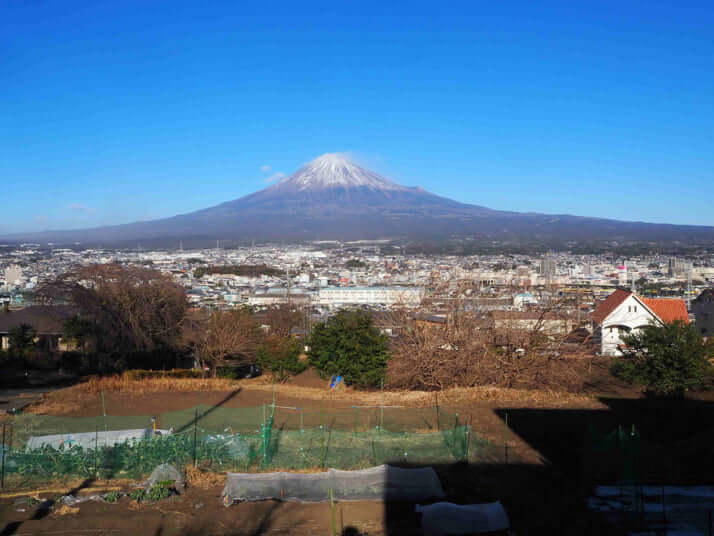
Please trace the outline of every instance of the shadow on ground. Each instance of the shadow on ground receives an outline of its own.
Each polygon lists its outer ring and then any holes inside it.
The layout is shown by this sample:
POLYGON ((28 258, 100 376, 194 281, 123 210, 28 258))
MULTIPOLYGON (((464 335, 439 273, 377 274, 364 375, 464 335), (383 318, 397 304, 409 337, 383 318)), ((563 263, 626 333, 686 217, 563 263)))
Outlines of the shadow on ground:
MULTIPOLYGON (((609 409, 595 410, 500 408, 494 411, 504 422, 504 436, 500 446, 497 441, 488 448, 488 460, 435 466, 449 502, 463 504, 501 500, 510 518, 513 528, 518 535, 580 534, 585 535, 618 534, 643 523, 643 519, 616 515, 607 517, 588 511, 586 502, 597 484, 615 484, 625 481, 646 484, 712 484, 714 480, 714 459, 711 455, 711 446, 714 441, 714 403, 707 401, 684 399, 628 399, 600 398, 609 409), (516 435, 540 454, 543 464, 525 463, 525 457, 508 442, 516 435)), ((419 519, 412 505, 387 503, 384 528, 388 534, 418 533, 419 519)))

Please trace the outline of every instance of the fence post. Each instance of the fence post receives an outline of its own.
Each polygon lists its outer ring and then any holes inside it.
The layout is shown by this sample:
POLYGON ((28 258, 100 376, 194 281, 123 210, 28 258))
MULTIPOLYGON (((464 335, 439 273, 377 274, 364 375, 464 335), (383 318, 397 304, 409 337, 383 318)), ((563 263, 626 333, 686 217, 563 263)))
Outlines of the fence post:
POLYGON ((95 426, 95 480, 98 476, 98 458, 99 454, 98 447, 98 426, 99 425, 95 426))
POLYGON ((107 430, 106 414, 105 401, 104 390, 102 390, 101 393, 101 397, 103 413, 104 427, 105 433, 107 430))
POLYGON ((358 424, 359 412, 359 408, 357 407, 355 407, 355 412, 354 431, 356 437, 358 434, 358 424))
POLYGON ((382 378, 381 382, 381 386, 380 407, 380 423, 379 428, 380 434, 384 427, 384 381, 382 378))
POLYGON ((332 534, 333 536, 337 536, 336 522, 335 515, 334 505, 333 490, 334 489, 330 488, 329 493, 331 513, 332 534))
POLYGON ((5 466, 5 445, 6 425, 4 422, 2 425, 2 455, 1 453, 2 460, 1 465, 0 488, 4 488, 5 466))
POLYGON ((198 407, 195 411, 194 427, 193 450, 193 464, 195 468, 197 464, 196 451, 197 453, 197 431, 198 411, 198 407))
POLYGON ((304 409, 300 408, 300 432, 303 433, 304 431, 304 419, 303 410, 304 409))
POLYGON ((467 462, 470 460, 470 447, 472 431, 472 416, 470 416, 468 424, 465 427, 465 458, 467 462))
POLYGON ((505 415, 505 421, 504 442, 504 458, 506 465, 508 462, 508 413, 506 410, 505 415))
POLYGON ((438 395, 435 391, 435 409, 436 413, 437 429, 439 431, 441 431, 440 424, 439 407, 438 400, 438 395))

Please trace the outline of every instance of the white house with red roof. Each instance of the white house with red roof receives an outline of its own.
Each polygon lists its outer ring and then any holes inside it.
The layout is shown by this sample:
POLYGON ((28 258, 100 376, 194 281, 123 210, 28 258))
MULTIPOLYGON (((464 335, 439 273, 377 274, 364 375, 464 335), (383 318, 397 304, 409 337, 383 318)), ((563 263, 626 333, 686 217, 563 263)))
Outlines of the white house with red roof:
POLYGON ((618 288, 615 292, 598 305, 590 317, 593 323, 594 340, 600 344, 602 355, 617 356, 622 354, 621 349, 623 345, 622 337, 652 323, 662 324, 669 323, 679 320, 688 323, 689 319, 686 302, 682 299, 658 298, 654 299, 641 297, 631 291, 618 288))

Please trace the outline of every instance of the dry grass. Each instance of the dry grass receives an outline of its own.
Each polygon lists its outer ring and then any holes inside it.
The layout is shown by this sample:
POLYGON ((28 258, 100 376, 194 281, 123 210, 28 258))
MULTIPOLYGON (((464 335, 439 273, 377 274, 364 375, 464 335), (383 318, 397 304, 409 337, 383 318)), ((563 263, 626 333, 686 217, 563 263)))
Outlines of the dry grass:
MULTIPOLYGON (((102 392, 141 394, 161 392, 225 392, 241 388, 247 391, 257 391, 271 393, 275 390, 278 395, 311 400, 342 400, 362 404, 403 405, 417 407, 426 407, 434 404, 434 392, 397 390, 383 391, 363 391, 347 388, 331 391, 320 388, 302 386, 290 384, 273 384, 268 377, 245 380, 216 379, 212 378, 199 379, 153 378, 137 380, 123 376, 95 377, 68 389, 79 398, 84 395, 96 396, 102 392)), ((565 404, 576 403, 580 404, 593 400, 590 396, 571 393, 565 391, 516 389, 491 386, 462 388, 458 387, 438 391, 438 398, 445 403, 459 403, 471 401, 488 401, 527 404, 565 404)), ((34 408, 43 403, 40 401, 34 408)))
POLYGON ((58 508, 53 510, 53 515, 59 516, 72 515, 79 513, 79 507, 74 507, 67 505, 63 505, 58 508))
POLYGON ((186 465, 185 469, 187 484, 190 487, 195 487, 201 489, 209 489, 217 486, 221 486, 225 484, 225 475, 218 473, 205 472, 192 465, 186 465))
POLYGON ((197 379, 191 378, 157 378, 133 379, 125 375, 103 377, 92 377, 73 388, 79 394, 96 395, 102 392, 118 392, 136 394, 142 394, 156 392, 180 391, 187 392, 212 391, 228 391, 236 388, 239 383, 234 380, 214 378, 197 379))
MULTIPOLYGON (((433 407, 436 396, 441 405, 461 405, 467 403, 486 402, 503 403, 526 406, 566 406, 570 405, 587 406, 598 406, 598 402, 591 396, 552 390, 527 390, 487 386, 462 388, 462 387, 451 388, 436 392, 432 391, 408 391, 404 390, 376 391, 360 391, 349 388, 327 392, 323 389, 290 385, 275 386, 276 394, 280 395, 309 400, 347 401, 357 405, 386 405, 416 407, 433 407)), ((272 393, 274 386, 270 384, 244 384, 243 389, 272 393)))
POLYGON ((137 380, 121 376, 92 378, 78 385, 49 393, 30 406, 27 411, 38 414, 65 415, 82 410, 85 400, 95 399, 101 392, 125 394, 131 396, 149 395, 153 393, 187 393, 191 392, 214 393, 224 393, 240 389, 246 395, 261 393, 268 399, 275 392, 278 400, 282 397, 301 400, 317 405, 323 400, 328 404, 373 406, 382 405, 420 408, 433 406, 437 397, 441 407, 461 407, 466 406, 507 404, 514 407, 571 407, 600 408, 600 404, 595 396, 552 390, 538 390, 518 389, 490 386, 449 388, 438 392, 428 391, 386 390, 362 391, 347 387, 332 391, 321 388, 291 384, 274 384, 266 377, 246 380, 153 378, 137 380))

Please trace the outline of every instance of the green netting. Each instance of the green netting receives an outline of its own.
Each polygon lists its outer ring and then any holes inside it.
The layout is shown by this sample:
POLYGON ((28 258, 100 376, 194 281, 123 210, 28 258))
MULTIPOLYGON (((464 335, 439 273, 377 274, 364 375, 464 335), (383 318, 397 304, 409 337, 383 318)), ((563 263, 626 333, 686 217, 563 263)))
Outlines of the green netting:
POLYGON ((478 459, 480 453, 488 448, 488 443, 474 434, 458 415, 435 408, 413 409, 402 408, 358 407, 337 410, 288 408, 266 405, 251 408, 201 407, 149 416, 104 416, 84 418, 53 417, 27 414, 16 416, 12 426, 12 443, 5 453, 5 473, 24 479, 48 479, 69 476, 114 478, 119 477, 137 478, 147 474, 159 463, 191 464, 215 471, 250 471, 321 468, 358 469, 387 463, 434 464, 478 459), (42 437, 55 434, 67 435, 60 448, 45 446, 38 449, 27 449, 30 436, 34 445, 42 444, 42 437), (148 438, 110 442, 107 437, 123 438, 122 432, 146 428, 148 438), (152 431, 160 429, 171 433, 155 436, 152 431), (82 441, 73 440, 72 434, 83 434, 82 441), (93 448, 92 433, 96 438, 93 448))
POLYGON ((604 433, 588 428, 587 435, 585 459, 587 460, 589 472, 597 476, 601 480, 609 482, 635 482, 641 478, 638 462, 641 456, 641 437, 633 425, 629 430, 619 426, 612 431, 604 433))

